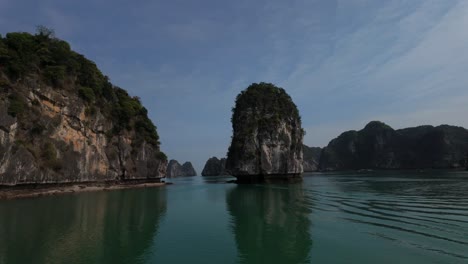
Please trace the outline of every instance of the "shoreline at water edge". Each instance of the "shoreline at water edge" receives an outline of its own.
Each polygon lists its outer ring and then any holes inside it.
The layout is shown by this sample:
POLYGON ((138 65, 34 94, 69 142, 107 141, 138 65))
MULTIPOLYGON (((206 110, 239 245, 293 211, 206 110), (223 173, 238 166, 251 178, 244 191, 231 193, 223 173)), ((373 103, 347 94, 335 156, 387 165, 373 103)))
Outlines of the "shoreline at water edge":
POLYGON ((34 185, 3 186, 0 186, 0 200, 5 200, 25 198, 31 198, 45 196, 67 194, 86 192, 105 191, 119 190, 123 189, 144 188, 159 187, 171 184, 172 183, 160 182, 145 182, 141 183, 121 183, 117 184, 101 183, 78 183, 60 184, 34 185))

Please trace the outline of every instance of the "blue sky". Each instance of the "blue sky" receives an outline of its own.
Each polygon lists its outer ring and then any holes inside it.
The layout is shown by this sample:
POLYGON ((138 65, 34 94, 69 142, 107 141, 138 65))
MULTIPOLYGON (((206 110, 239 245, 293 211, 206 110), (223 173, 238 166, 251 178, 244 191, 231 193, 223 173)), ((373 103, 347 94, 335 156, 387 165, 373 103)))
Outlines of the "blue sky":
POLYGON ((253 82, 271 82, 286 89, 299 108, 307 134, 304 140, 307 145, 322 146, 345 130, 362 128, 370 120, 381 120, 395 128, 427 124, 438 125, 444 123, 468 127, 468 1, 442 0, 431 1, 407 0, 330 0, 314 1, 278 0, 234 1, 214 0, 186 1, 178 0, 162 1, 46 0, 42 1, 0 0, 0 32, 23 31, 34 32, 36 25, 45 25, 55 29, 57 36, 71 43, 72 48, 96 62, 113 83, 126 89, 133 95, 140 96, 161 136, 162 148, 170 157, 181 161, 192 161, 199 173, 208 157, 225 155, 230 142, 231 130, 230 118, 235 96, 253 82))

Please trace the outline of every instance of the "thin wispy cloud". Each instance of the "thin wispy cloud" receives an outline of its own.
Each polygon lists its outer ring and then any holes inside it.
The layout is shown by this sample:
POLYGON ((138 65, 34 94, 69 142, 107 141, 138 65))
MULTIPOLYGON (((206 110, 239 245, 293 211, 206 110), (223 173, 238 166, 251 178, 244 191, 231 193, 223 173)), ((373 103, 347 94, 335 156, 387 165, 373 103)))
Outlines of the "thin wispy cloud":
MULTIPOLYGON (((306 119, 305 124, 311 128, 326 127, 330 133, 336 135, 345 129, 356 128, 347 121, 351 119, 353 124, 366 122, 393 112, 398 114, 404 123, 411 125, 404 117, 428 111, 434 103, 454 96, 468 98, 466 91, 462 89, 468 81, 462 73, 467 58, 465 49, 468 45, 465 32, 461 32, 464 27, 467 8, 465 3, 426 1, 409 7, 405 5, 394 5, 389 1, 388 6, 383 6, 375 10, 376 16, 370 16, 369 21, 345 34, 335 36, 334 49, 320 65, 308 66, 305 61, 298 65, 297 70, 284 82, 285 86, 300 87, 297 98, 303 98, 313 93, 322 100, 310 101, 317 106, 312 108, 319 114, 323 110, 327 111, 327 115, 320 115, 316 118, 306 119)), ((461 108, 452 120, 457 124, 466 125, 461 108)), ((444 122, 444 115, 437 115, 428 123, 435 124, 444 122)), ((323 145, 330 140, 322 136, 320 140, 309 140, 318 145, 323 145)), ((420 124, 416 121, 412 125, 420 124)))

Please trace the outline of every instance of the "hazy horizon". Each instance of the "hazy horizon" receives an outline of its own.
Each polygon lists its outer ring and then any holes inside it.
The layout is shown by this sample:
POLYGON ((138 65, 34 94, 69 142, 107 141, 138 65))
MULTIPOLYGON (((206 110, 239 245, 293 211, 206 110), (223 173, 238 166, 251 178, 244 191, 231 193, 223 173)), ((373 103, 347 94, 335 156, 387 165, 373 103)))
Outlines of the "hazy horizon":
POLYGON ((309 146, 324 146, 343 131, 362 129, 369 121, 380 120, 396 129, 410 126, 447 124, 468 127, 468 88, 468 77, 465 67, 468 63, 468 33, 465 29, 468 24, 468 1, 370 1, 365 0, 307 1, 142 1, 137 4, 124 1, 46 1, 0 0, 0 34, 18 31, 34 32, 37 25, 44 25, 55 30, 56 36, 69 42, 73 48, 95 62, 114 84, 128 90, 131 95, 139 96, 156 126, 161 139, 161 148, 170 158, 180 162, 191 161, 199 175, 206 160, 214 155, 220 158, 226 155, 231 136, 230 118, 236 95, 253 82, 270 82, 285 89, 291 96, 299 109, 306 132, 304 143, 309 146))

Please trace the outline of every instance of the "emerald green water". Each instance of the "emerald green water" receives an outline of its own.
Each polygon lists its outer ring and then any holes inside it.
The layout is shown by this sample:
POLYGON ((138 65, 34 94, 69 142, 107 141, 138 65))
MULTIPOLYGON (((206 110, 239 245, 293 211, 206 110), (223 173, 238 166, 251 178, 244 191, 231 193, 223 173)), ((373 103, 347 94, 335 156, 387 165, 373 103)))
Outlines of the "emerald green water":
POLYGON ((108 191, 5 201, 0 201, 0 264, 9 263, 360 263, 468 263, 468 172, 439 171, 422 173, 412 172, 306 174, 302 183, 286 185, 238 185, 224 183, 229 178, 197 177, 173 180, 175 184, 160 188, 108 191))

